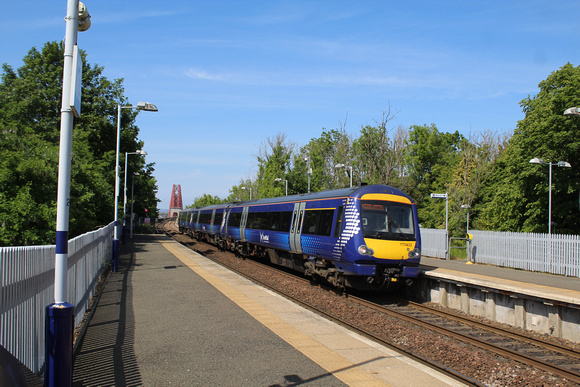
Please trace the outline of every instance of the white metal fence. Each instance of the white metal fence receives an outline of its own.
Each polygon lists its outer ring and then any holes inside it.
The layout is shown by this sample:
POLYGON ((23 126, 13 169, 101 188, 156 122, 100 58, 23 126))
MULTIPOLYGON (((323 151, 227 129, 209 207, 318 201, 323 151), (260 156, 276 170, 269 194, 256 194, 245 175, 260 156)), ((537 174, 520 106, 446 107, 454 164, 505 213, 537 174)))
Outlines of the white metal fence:
MULTIPOLYGON (((54 279, 55 245, 47 246, 0 247, 0 344, 33 372, 40 373, 44 364, 45 328, 45 308, 54 301, 54 279)), ((111 258, 112 246, 113 222, 107 226, 100 229, 77 237, 69 241, 68 252, 67 288, 68 294, 67 301, 75 306, 75 326, 80 322, 89 304, 99 277, 103 272, 111 258)))
MULTIPOLYGON (((580 277, 580 236, 574 235, 564 235, 484 231, 470 230, 469 233, 473 235, 471 246, 472 259, 476 262, 505 267, 576 277, 580 277)), ((445 259, 445 230, 435 229, 427 229, 421 228, 422 246, 422 255, 445 259)))
POLYGON ((431 257, 446 258, 446 230, 442 229, 430 229, 420 228, 421 238, 421 243, 422 255, 431 257))

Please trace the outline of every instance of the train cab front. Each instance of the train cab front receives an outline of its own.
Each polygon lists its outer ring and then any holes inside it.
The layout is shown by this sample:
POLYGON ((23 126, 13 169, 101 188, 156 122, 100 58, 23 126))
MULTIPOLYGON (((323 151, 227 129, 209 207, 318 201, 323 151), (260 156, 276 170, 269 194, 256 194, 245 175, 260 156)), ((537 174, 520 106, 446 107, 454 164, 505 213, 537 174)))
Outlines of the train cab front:
POLYGON ((421 252, 421 244, 416 209, 411 200, 404 196, 384 194, 369 194, 361 196, 360 205, 360 222, 363 242, 358 247, 359 258, 352 263, 362 266, 370 266, 374 268, 374 274, 366 276, 365 280, 370 288, 375 290, 384 289, 388 290, 399 287, 404 284, 411 285, 414 278, 418 277, 421 252))

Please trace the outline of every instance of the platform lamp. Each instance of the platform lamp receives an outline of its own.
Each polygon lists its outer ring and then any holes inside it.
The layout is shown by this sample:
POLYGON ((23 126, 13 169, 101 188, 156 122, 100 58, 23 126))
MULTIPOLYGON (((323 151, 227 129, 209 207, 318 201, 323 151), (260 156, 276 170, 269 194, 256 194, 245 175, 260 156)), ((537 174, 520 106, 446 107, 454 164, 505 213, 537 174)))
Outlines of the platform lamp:
POLYGON ((467 211, 466 224, 466 234, 469 234, 469 215, 470 205, 468 204, 464 204, 460 206, 462 207, 460 208, 468 210, 467 211))
POLYGON ((248 187, 242 186, 243 187, 239 187, 243 190, 249 189, 250 196, 249 197, 251 201, 252 199, 252 187, 248 187))
POLYGON ((136 154, 139 155, 147 155, 147 152, 146 152, 142 150, 138 150, 134 152, 125 152, 125 159, 124 182, 124 193, 123 216, 123 244, 124 244, 126 229, 126 215, 127 195, 127 179, 128 159, 128 155, 136 154))
POLYGON ((132 187, 131 206, 131 215, 130 234, 130 238, 133 238, 133 225, 134 221, 133 216, 134 212, 133 208, 134 202, 134 184, 135 176, 139 176, 140 175, 139 172, 134 172, 132 175, 132 187))
POLYGON ((304 160, 307 164, 307 169, 308 187, 308 191, 306 192, 310 193, 311 187, 311 181, 312 169, 310 165, 310 156, 306 156, 304 159, 304 160))
POLYGON ((286 195, 287 197, 288 195, 288 180, 283 179, 279 178, 275 178, 274 181, 283 181, 285 182, 285 186, 286 190, 285 189, 286 195))
POLYGON ((571 164, 565 161, 559 161, 556 163, 549 162, 545 162, 540 158, 533 158, 528 162, 532 164, 537 164, 548 165, 549 169, 549 206, 548 229, 548 234, 551 234, 551 220, 552 198, 552 166, 555 165, 559 167, 563 167, 570 168, 571 164))
POLYGON ((82 75, 83 63, 78 43, 78 32, 88 30, 91 25, 90 15, 86 6, 77 0, 67 0, 66 27, 65 38, 63 42, 64 48, 61 109, 57 196, 54 271, 54 302, 46 306, 45 313, 45 344, 44 385, 49 387, 60 386, 72 386, 73 374, 73 342, 74 312, 75 306, 67 301, 69 294, 67 286, 68 280, 69 233, 71 162, 74 117, 80 117, 81 113, 82 75))
POLYGON ((353 172, 352 166, 350 166, 343 164, 336 164, 335 167, 336 169, 341 168, 350 168, 350 186, 352 189, 352 170, 353 172))
POLYGON ((119 187, 120 189, 119 164, 120 142, 121 120, 121 109, 133 109, 157 112, 158 110, 156 106, 147 102, 138 102, 137 106, 128 105, 126 106, 117 105, 118 114, 117 119, 117 132, 116 153, 115 176, 115 189, 114 222, 114 233, 112 259, 113 257, 113 272, 116 272, 118 268, 119 248, 119 238, 118 215, 119 187))

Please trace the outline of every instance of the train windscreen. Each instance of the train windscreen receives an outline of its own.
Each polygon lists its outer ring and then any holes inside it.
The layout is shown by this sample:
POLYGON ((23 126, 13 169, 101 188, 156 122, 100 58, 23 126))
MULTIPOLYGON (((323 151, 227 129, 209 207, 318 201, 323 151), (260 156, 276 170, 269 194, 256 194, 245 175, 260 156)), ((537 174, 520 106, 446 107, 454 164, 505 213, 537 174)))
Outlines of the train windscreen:
POLYGON ((390 240, 401 240, 410 241, 415 240, 415 235, 412 206, 407 204, 374 200, 361 200, 361 222, 364 238, 368 238, 390 240))

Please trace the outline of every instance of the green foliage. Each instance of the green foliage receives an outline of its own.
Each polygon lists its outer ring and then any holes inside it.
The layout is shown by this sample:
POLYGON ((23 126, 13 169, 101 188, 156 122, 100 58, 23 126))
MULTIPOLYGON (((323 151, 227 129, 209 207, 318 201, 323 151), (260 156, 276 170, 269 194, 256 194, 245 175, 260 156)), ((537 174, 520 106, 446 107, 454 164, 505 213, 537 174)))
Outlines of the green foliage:
POLYGON ((572 168, 560 168, 552 165, 552 232, 580 234, 580 225, 578 218, 578 199, 580 171, 580 139, 578 135, 580 128, 580 121, 578 117, 566 117, 562 115, 566 108, 580 105, 580 68, 567 64, 539 84, 540 91, 535 97, 528 97, 520 102, 526 117, 519 122, 505 153, 499 160, 492 178, 492 183, 483 189, 480 200, 484 205, 478 220, 480 225, 489 229, 531 232, 547 232, 548 227, 549 175, 549 167, 545 165, 529 164, 529 160, 536 157, 541 158, 546 162, 556 163, 562 160, 572 164, 572 168))
POLYGON ((204 195, 195 198, 194 202, 190 205, 186 206, 186 208, 193 208, 206 206, 224 203, 225 201, 217 196, 213 196, 208 194, 204 194, 204 195))
MULTIPOLYGON (((342 169, 337 171, 334 167, 338 164, 350 164, 351 156, 352 140, 344 131, 335 129, 331 130, 323 129, 320 137, 312 139, 301 151, 301 155, 310 157, 310 167, 312 168, 311 183, 311 191, 315 192, 340 187, 347 187, 349 184, 349 175, 342 169)), ((357 180, 353 177, 353 183, 357 180)))
MULTIPOLYGON (((18 245, 53 244, 55 237, 57 183, 58 175, 63 58, 64 53, 61 45, 55 42, 45 43, 41 51, 33 47, 23 60, 23 66, 16 71, 4 63, 0 89, 0 245, 18 245)), ((81 118, 74 120, 71 171, 69 223, 69 237, 73 237, 113 221, 117 104, 125 104, 121 80, 109 81, 103 75, 103 68, 87 64, 85 52, 80 52, 84 60, 81 118)), ((135 185, 135 204, 140 203, 150 209, 150 216, 157 216, 156 182, 152 175, 154 166, 145 164, 142 157, 134 157, 129 160, 129 171, 140 171, 141 176, 135 185)), ((137 139, 138 129, 134 124, 136 113, 125 109, 122 116, 121 153, 133 152, 144 145, 137 139)))
POLYGON ((239 185, 234 186, 229 190, 230 194, 227 198, 222 201, 224 202, 230 202, 245 201, 253 199, 257 199, 256 198, 257 189, 250 179, 240 181, 239 185))
MULTIPOLYGON (((433 123, 431 126, 414 126, 410 128, 407 144, 407 156, 406 160, 410 190, 409 194, 417 200, 419 218, 423 227, 434 228, 445 228, 445 200, 437 199, 430 199, 430 193, 445 193, 450 191, 454 172, 458 167, 461 159, 460 154, 461 143, 466 140, 458 132, 452 133, 440 133, 433 123)), ((449 194, 451 204, 455 203, 453 195, 449 194)))
MULTIPOLYGON (((259 197, 268 197, 285 196, 286 184, 284 181, 276 181, 276 179, 288 180, 287 173, 290 169, 290 163, 293 150, 293 144, 286 142, 286 136, 280 133, 273 138, 268 138, 263 145, 257 158, 259 164, 258 177, 256 183, 259 197)), ((293 185, 288 182, 288 194, 294 193, 293 185)))

